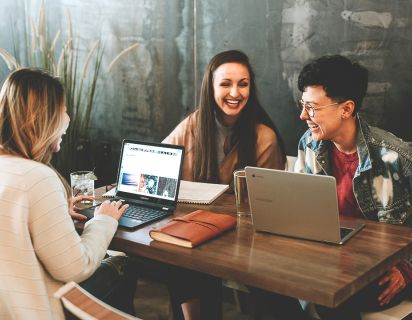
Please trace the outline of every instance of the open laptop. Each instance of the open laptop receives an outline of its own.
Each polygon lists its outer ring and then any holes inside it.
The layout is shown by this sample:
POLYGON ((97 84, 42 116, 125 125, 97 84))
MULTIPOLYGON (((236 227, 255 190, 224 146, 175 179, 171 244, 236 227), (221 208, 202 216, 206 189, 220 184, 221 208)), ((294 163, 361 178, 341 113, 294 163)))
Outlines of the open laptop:
MULTIPOLYGON (((130 205, 119 221, 119 226, 129 228, 133 228, 141 226, 162 218, 172 213, 176 208, 182 169, 184 150, 184 146, 141 142, 130 140, 124 140, 122 144, 117 179, 116 199, 121 200, 130 205)), ((80 211, 80 213, 85 215, 91 219, 94 215, 95 206, 80 211)))
POLYGON ((335 177, 328 176, 306 174, 277 170, 252 167, 245 167, 249 199, 252 215, 253 224, 256 231, 263 231, 281 235, 338 244, 342 244, 359 231, 365 225, 352 221, 340 221, 339 217, 335 177))

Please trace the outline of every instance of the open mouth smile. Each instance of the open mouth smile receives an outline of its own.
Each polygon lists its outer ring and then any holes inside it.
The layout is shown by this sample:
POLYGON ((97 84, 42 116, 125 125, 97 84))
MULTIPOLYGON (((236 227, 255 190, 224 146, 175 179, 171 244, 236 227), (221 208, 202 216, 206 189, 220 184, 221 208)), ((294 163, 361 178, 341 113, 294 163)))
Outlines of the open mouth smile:
POLYGON ((242 100, 226 99, 224 100, 227 105, 234 107, 238 106, 242 100))
POLYGON ((315 130, 319 128, 320 127, 316 124, 312 123, 309 123, 307 124, 310 130, 315 130))

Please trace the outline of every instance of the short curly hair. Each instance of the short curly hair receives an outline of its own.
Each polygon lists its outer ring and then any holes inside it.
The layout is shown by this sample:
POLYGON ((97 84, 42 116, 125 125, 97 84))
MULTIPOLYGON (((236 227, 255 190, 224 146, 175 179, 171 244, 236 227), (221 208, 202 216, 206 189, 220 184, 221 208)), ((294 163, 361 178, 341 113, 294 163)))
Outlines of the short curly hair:
POLYGON ((361 109, 362 102, 367 90, 368 82, 368 70, 360 64, 340 55, 327 55, 314 60, 304 66, 299 75, 298 80, 298 89, 302 92, 309 86, 319 85, 323 87, 328 97, 335 101, 353 100, 355 104, 354 115, 361 109))

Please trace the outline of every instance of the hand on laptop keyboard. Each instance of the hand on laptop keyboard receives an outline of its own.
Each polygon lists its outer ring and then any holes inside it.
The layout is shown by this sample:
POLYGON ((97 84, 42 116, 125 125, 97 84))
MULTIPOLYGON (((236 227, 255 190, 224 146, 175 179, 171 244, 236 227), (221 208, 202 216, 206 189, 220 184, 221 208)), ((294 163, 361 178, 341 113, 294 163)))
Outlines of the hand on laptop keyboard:
POLYGON ((133 219, 140 220, 141 222, 157 220, 157 219, 168 215, 169 213, 164 211, 152 208, 137 206, 133 206, 133 205, 128 208, 124 214, 124 217, 132 218, 133 219))
POLYGON ((120 201, 115 201, 105 200, 100 206, 96 207, 95 211, 95 215, 102 214, 110 216, 116 219, 117 220, 121 219, 120 218, 129 206, 128 204, 123 204, 123 202, 119 200, 120 201))

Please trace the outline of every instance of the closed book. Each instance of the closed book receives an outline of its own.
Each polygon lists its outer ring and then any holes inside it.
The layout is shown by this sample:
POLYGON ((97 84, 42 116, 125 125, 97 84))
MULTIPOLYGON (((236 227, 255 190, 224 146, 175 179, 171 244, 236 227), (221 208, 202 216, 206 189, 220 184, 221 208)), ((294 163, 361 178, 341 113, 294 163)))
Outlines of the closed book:
POLYGON ((222 233, 235 227, 237 219, 230 215, 203 210, 196 210, 196 211, 180 217, 175 218, 165 226, 151 230, 149 235, 155 240, 190 248, 195 247, 204 242, 217 236, 222 233))

